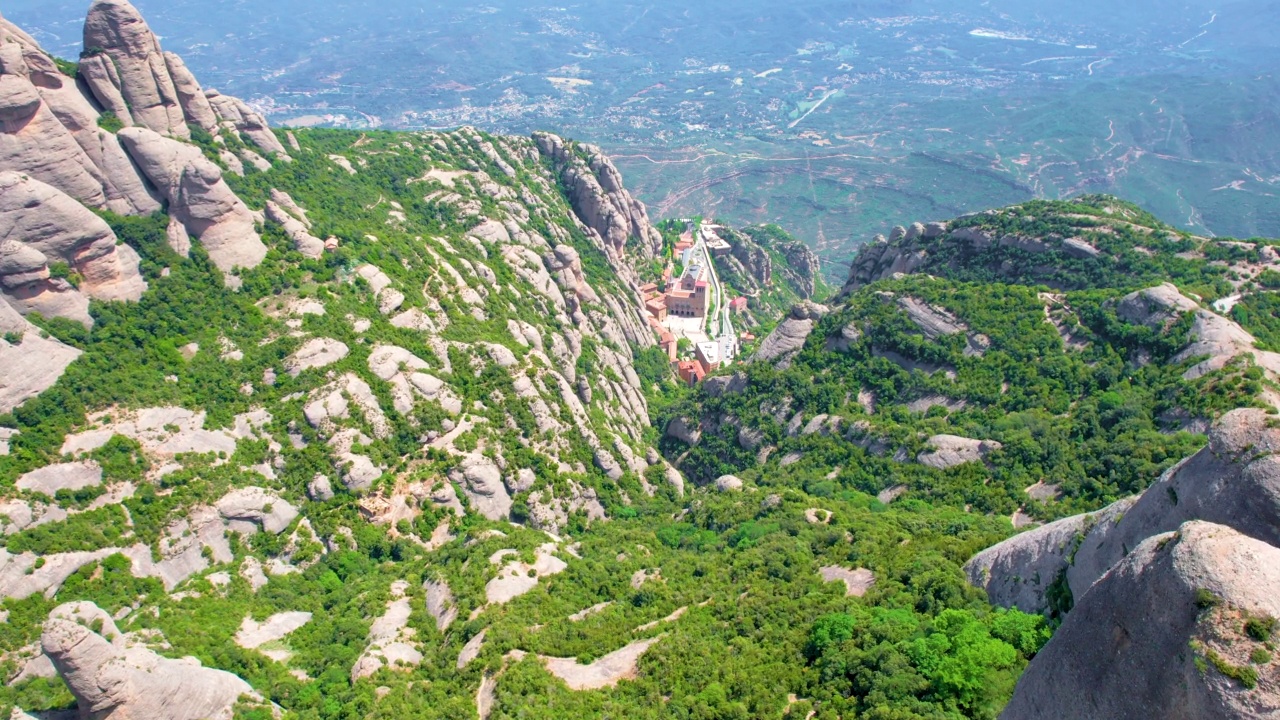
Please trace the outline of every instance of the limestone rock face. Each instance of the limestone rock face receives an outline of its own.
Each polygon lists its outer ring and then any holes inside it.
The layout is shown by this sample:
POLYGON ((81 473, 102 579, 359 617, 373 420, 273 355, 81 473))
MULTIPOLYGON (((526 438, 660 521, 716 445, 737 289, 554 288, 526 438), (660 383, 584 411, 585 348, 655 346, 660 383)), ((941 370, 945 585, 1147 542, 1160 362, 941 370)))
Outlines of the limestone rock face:
POLYGON ((11 303, 22 312, 38 311, 47 316, 60 316, 90 322, 79 302, 70 313, 49 298, 60 294, 83 295, 104 300, 138 300, 147 286, 139 272, 137 255, 129 246, 118 245, 116 236, 102 219, 62 192, 37 180, 11 172, 0 172, 0 239, 0 286, 11 303), (83 278, 79 292, 50 277, 49 262, 63 262, 83 278))
POLYGON ((579 144, 578 148, 586 155, 585 159, 560 137, 547 133, 538 133, 533 136, 540 152, 554 161, 568 191, 571 205, 583 224, 596 231, 614 253, 620 254, 631 236, 639 239, 642 253, 651 257, 661 250, 661 236, 651 224, 645 206, 633 198, 623 185, 621 176, 611 161, 597 147, 579 144))
POLYGON ((271 130, 263 116, 250 108, 244 101, 233 96, 224 95, 211 89, 205 92, 207 100, 223 126, 242 134, 247 137, 264 152, 288 161, 289 157, 283 145, 271 130))
POLYGON ((986 588, 993 602, 1032 611, 1044 610, 1043 590, 1063 572, 1074 597, 1081 598, 1094 583, 1148 537, 1174 530, 1187 521, 1200 520, 1221 524, 1280 548, 1280 431, 1262 409, 1238 409, 1223 416, 1210 431, 1208 446, 1169 470, 1139 497, 1123 500, 1095 514, 1070 518, 1015 536, 974 556, 965 566, 971 582, 986 588), (1038 580, 1039 590, 1025 586, 1033 577, 1038 580))
POLYGON ((136 125, 164 134, 182 138, 189 138, 184 111, 167 62, 158 40, 136 8, 126 0, 95 0, 89 9, 84 28, 84 49, 90 55, 81 62, 82 73, 94 95, 103 107, 114 112, 127 126, 136 125))
POLYGON ((1003 447, 999 442, 970 439, 953 435, 936 435, 928 439, 929 449, 919 454, 916 460, 926 466, 941 469, 946 469, 970 462, 980 462, 990 453, 1003 447))
POLYGON ((171 52, 164 52, 164 59, 178 97, 179 102, 187 122, 212 134, 217 132, 218 119, 204 91, 181 57, 171 52))
POLYGON ((109 640, 72 619, 62 617, 56 608, 44 627, 40 645, 77 700, 80 716, 86 718, 130 718, 140 720, 231 720, 235 703, 243 695, 262 700, 245 681, 227 672, 203 667, 193 658, 178 660, 164 658, 144 647, 127 645, 118 632, 109 640))
POLYGON ((5 302, 0 302, 0 412, 7 412, 52 386, 71 363, 81 355, 80 351, 51 338, 42 337, 41 331, 23 318, 5 302))
POLYGON ((1049 643, 1032 661, 1001 718, 1011 720, 1052 717, 1065 719, 1122 718, 1204 718, 1235 719, 1276 717, 1280 712, 1280 672, 1274 664, 1254 666, 1258 673, 1257 689, 1248 690, 1219 672, 1206 658, 1210 651, 1230 665, 1248 666, 1250 647, 1262 647, 1242 633, 1243 616, 1280 616, 1280 549, 1223 526, 1191 521, 1175 532, 1152 536, 1138 546, 1081 598, 1049 643), (1196 591, 1210 591, 1222 601, 1218 607, 1206 610, 1197 605, 1196 591))
POLYGON ((260 264, 266 254, 266 249, 255 229, 253 214, 224 182, 219 168, 204 157, 198 148, 175 141, 143 128, 135 127, 121 130, 118 134, 131 156, 168 202, 171 216, 181 223, 191 236, 198 237, 214 264, 224 272, 239 267, 251 268, 260 264))
POLYGON ((828 307, 806 301, 793 307, 788 317, 784 320, 764 339, 752 358, 754 361, 771 362, 781 368, 788 366, 791 360, 803 347, 806 340, 816 326, 818 320, 829 312, 828 307))

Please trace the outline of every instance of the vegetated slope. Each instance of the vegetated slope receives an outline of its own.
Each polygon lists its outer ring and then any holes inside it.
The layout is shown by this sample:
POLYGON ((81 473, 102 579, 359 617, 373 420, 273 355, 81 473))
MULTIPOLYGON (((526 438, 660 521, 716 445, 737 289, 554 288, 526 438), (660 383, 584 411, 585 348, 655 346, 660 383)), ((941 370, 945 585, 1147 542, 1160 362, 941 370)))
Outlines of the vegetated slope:
POLYGON ((1021 679, 1003 718, 1144 716, 1253 718, 1275 713, 1277 688, 1271 648, 1277 610, 1270 595, 1275 539, 1280 356, 1268 346, 1271 316, 1255 311, 1274 302, 1275 241, 1210 240, 1177 234, 1114 198, 1089 197, 1068 203, 1033 203, 948 222, 897 228, 856 257, 849 281, 833 306, 799 305, 756 350, 752 364, 707 380, 695 397, 667 409, 665 451, 696 485, 729 471, 772 488, 800 484, 810 493, 833 496, 872 492, 890 509, 950 505, 969 513, 1008 515, 1014 527, 1035 527, 978 554, 965 565, 971 581, 999 605, 1045 615, 1062 625, 1021 679), (1036 527, 1039 522, 1082 510, 1097 510, 1036 527))
MULTIPOLYGON (((1091 197, 1068 203, 1037 202, 953 221, 896 229, 893 238, 868 245, 854 261, 849 282, 835 302, 793 313, 757 349, 754 362, 708 382, 690 402, 667 410, 667 453, 696 483, 708 482, 723 473, 746 471, 828 493, 847 489, 944 503, 1031 520, 1087 510, 1143 489, 1164 469, 1200 445, 1209 421, 1236 406, 1275 404, 1276 356, 1256 346, 1245 329, 1210 308, 1214 299, 1243 296, 1248 307, 1273 297, 1259 280, 1276 267, 1276 247, 1264 241, 1241 243, 1181 236, 1113 198, 1091 197), (1171 280, 1200 295, 1181 296, 1171 280)), ((1265 332, 1264 320, 1248 324, 1265 332)))
POLYGON ((519 139, 462 131, 416 134, 270 130, 240 101, 201 88, 125 0, 99 0, 91 7, 82 63, 55 62, 19 29, 4 25, 0 49, 10 118, 41 120, 0 126, 7 185, 43 202, 0 205, 11 225, 3 270, 0 420, 0 670, 0 708, 172 718, 554 717, 740 717, 868 712, 884 707, 919 717, 988 716, 1006 701, 1018 674, 1049 634, 1038 617, 993 608, 965 581, 961 560, 1008 535, 1001 519, 924 505, 884 509, 868 494, 815 498, 797 487, 770 492, 726 478, 720 490, 694 489, 656 453, 646 396, 681 396, 641 316, 635 267, 654 257, 662 241, 605 156, 547 133, 519 139), (122 297, 97 291, 128 285, 122 297))

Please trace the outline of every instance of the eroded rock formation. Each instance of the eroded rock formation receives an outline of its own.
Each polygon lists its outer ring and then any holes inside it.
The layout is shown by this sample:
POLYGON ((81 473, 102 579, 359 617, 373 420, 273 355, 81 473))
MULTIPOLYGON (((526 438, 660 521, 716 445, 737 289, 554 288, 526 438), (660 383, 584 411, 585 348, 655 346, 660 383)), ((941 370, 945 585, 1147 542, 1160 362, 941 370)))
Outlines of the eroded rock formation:
POLYGON ((76 698, 81 718, 119 718, 182 720, 231 720, 235 703, 242 697, 261 702, 261 697, 243 680, 227 672, 203 667, 193 658, 175 660, 162 657, 143 646, 129 644, 104 612, 89 603, 76 603, 74 607, 62 606, 54 610, 44 627, 40 646, 76 698), (90 623, 101 628, 101 634, 85 626, 90 623))
POLYGON ((137 254, 128 245, 120 244, 108 225, 84 206, 55 188, 32 178, 13 172, 0 172, 0 288, 11 305, 23 313, 36 311, 47 317, 66 317, 91 324, 87 309, 88 298, 108 300, 138 300, 147 286, 139 272, 137 254), (51 275, 50 264, 60 264, 80 277, 79 287, 51 275))
POLYGON ((1174 531, 1148 537, 1086 593, 1045 648, 1032 660, 1002 716, 1002 720, 1128 718, 1217 718, 1225 720, 1274 717, 1280 713, 1280 671, 1275 664, 1251 665, 1250 651, 1263 645, 1242 631, 1248 617, 1280 617, 1280 549, 1221 525, 1192 521, 1174 531), (1224 675, 1222 667, 1251 667, 1257 672, 1256 689, 1224 675))
POLYGON ((188 234, 199 239, 215 265, 225 272, 240 267, 255 267, 266 256, 266 248, 255 229, 253 214, 224 182, 219 168, 204 157, 198 148, 162 136, 146 128, 134 127, 121 130, 119 135, 131 155, 168 203, 171 217, 182 224, 188 234))

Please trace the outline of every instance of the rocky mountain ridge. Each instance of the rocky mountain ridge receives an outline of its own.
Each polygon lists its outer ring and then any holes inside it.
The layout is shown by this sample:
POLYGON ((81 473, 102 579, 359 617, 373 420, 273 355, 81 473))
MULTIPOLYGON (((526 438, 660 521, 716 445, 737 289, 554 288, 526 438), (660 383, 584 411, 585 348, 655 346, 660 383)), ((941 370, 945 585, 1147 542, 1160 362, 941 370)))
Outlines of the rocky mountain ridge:
POLYGON ((469 128, 423 134, 270 129, 240 101, 203 88, 125 0, 95 0, 85 24, 85 52, 74 78, 19 29, 0 25, 0 206, 0 666, 0 711, 154 718, 510 717, 548 706, 560 717, 859 717, 891 709, 905 717, 990 717, 1011 698, 1009 717, 1040 717, 1074 695, 1102 714, 1146 708, 1243 717, 1271 705, 1275 665, 1254 660, 1271 607, 1247 567, 1272 557, 1276 375, 1267 324, 1225 307, 1261 308, 1276 243, 1213 241, 1181 235, 1113 198, 1017 207, 903 230, 866 252, 843 296, 822 303, 814 256, 766 227, 732 232, 724 262, 750 291, 795 305, 744 361, 691 390, 676 383, 645 317, 638 285, 668 241, 599 150, 548 133, 504 138, 469 128), (1098 671, 1149 685, 1183 682, 1185 695, 1121 697, 1098 671), (1165 611, 1161 628, 1105 618, 1124 599, 1134 613, 1165 611), (1194 641, 1200 645, 1163 670, 1146 661, 1194 641))
MULTIPOLYGON (((85 52, 73 78, 16 27, 0 25, 6 108, 0 133, 0 322, 0 413, 15 410, 25 419, 5 431, 0 594, 11 602, 44 602, 103 564, 175 598, 202 595, 190 585, 246 582, 252 593, 352 544, 351 519, 321 521, 325 506, 422 554, 454 542, 460 522, 521 523, 530 536, 603 520, 646 495, 682 493, 683 479, 650 446, 646 382, 665 382, 667 373, 641 381, 635 357, 654 348, 628 254, 652 255, 662 239, 600 151, 544 133, 531 138, 493 137, 473 130, 373 137, 274 132, 241 101, 202 88, 177 56, 165 52, 135 8, 124 0, 96 0, 85 22, 85 52), (166 315, 146 340, 106 350, 104 339, 140 312, 166 315), (77 393, 116 396, 92 401, 67 423, 48 409, 77 393), (170 355, 112 371, 107 366, 167 341, 170 355), (169 486, 152 522, 137 521, 161 484, 169 486), (263 558, 245 551, 269 535, 280 544, 263 558), (208 321, 175 320, 174 302, 208 321), (229 402, 243 412, 208 420, 229 402), (95 367, 65 375, 79 357, 95 367), (119 468, 106 459, 119 449, 128 462, 119 468), (80 323, 83 334, 51 320, 80 323)), ((54 609, 41 647, 30 645, 5 655, 25 678, 61 674, 84 712, 153 717, 229 717, 248 684, 223 672, 195 670, 144 648, 118 649, 91 617, 77 625, 54 609)), ((535 589, 517 563, 498 563, 478 613, 535 589)), ((382 664, 420 663, 416 642, 396 629, 371 641, 382 664)), ((571 552, 558 539, 529 568, 563 567, 571 552)), ((353 683, 378 669, 362 659, 353 683)))

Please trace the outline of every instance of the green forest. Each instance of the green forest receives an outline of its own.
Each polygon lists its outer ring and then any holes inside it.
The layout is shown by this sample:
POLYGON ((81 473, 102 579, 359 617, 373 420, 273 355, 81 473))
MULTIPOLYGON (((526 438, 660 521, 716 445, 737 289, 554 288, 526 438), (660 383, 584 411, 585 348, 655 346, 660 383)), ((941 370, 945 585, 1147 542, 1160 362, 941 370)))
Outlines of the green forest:
MULTIPOLYGON (((1134 494, 1204 443, 1203 421, 1257 400, 1270 381, 1242 362, 1189 381, 1173 358, 1187 342, 1189 316, 1157 332, 1117 318, 1115 300, 1131 290, 1166 279, 1209 300, 1233 290, 1217 257, 1180 261, 1191 240, 1097 233, 1113 264, 1051 260, 1027 275, 997 271, 1007 256, 963 258, 940 246, 929 274, 885 280, 836 299, 788 367, 745 362, 720 373, 744 379, 738 391, 682 388, 659 350, 620 342, 614 305, 633 300, 610 256, 573 219, 569 190, 530 143, 471 132, 408 134, 295 129, 293 160, 225 179, 252 209, 282 190, 308 211, 314 236, 338 239, 337 249, 308 260, 277 224, 261 225, 268 259, 228 284, 198 245, 183 259, 164 240, 169 218, 104 216, 121 241, 138 250, 150 288, 139 303, 93 303, 93 328, 37 318, 42 331, 84 352, 53 388, 0 419, 0 426, 19 431, 0 460, 0 487, 7 495, 76 512, 0 538, 5 554, 49 555, 144 545, 159 559, 174 522, 241 487, 264 487, 302 512, 280 533, 225 533, 234 560, 210 563, 174 588, 133 574, 129 557, 117 552, 83 565, 53 591, 2 601, 0 668, 12 679, 53 607, 72 600, 93 601, 166 657, 187 657, 242 677, 288 720, 478 717, 477 695, 491 682, 487 718, 575 718, 991 720, 999 714, 1023 669, 1062 619, 993 608, 960 570, 966 559, 1015 533, 1011 515, 1044 522, 1134 494), (24 473, 61 460, 66 435, 108 425, 134 409, 170 405, 205 412, 204 429, 227 429, 241 413, 266 408, 271 416, 259 436, 238 439, 233 453, 180 454, 161 460, 121 434, 86 455, 103 469, 104 485, 131 483, 137 489, 118 503, 89 509, 104 487, 44 496, 14 488, 24 473), (582 322, 543 303, 515 255, 469 236, 479 217, 520 218, 528 231, 573 247, 595 298, 580 292, 582 322), (321 498, 308 489, 316 476, 343 477, 331 434, 307 418, 307 403, 348 374, 367 384, 386 417, 386 428, 353 411, 342 428, 381 474, 370 487, 321 498), (532 474, 511 496, 510 521, 488 519, 460 492, 457 509, 405 493, 405 485, 449 486, 465 455, 532 474), (400 581, 411 608, 405 631, 422 660, 353 679, 352 672, 400 581), (384 345, 405 349, 458 396, 459 414, 419 397, 401 412, 395 383, 370 372, 370 357, 384 345), (625 679, 602 689, 573 690, 538 657, 589 663, 643 640, 654 640, 625 679), (984 460, 938 470, 915 461, 939 433, 1000 443, 984 460), (284 662, 234 642, 243 622, 298 610, 312 620, 270 647, 284 662), (502 562, 538 563, 549 543, 563 571, 531 575, 533 588, 503 604, 486 599, 502 562), (430 309, 436 332, 394 324, 361 269, 380 268, 409 307, 430 309), (967 330, 929 340, 902 310, 904 297, 944 311, 967 330), (350 353, 326 367, 282 371, 310 336, 341 341, 350 353), (615 410, 627 370, 638 376, 647 412, 634 436, 615 410), (582 380, 565 392, 583 398, 581 420, 564 395, 527 393, 571 368, 582 380), (429 606, 428 586, 447 584, 458 617, 442 631, 429 606), (407 497, 412 516, 390 524, 365 509, 366 499, 407 497), (621 457, 657 446, 663 457, 607 472, 594 436, 621 457), (554 528, 533 521, 546 497, 591 499, 570 507, 554 528), (257 588, 240 571, 249 559, 289 566, 257 588), (692 446, 663 432, 679 417, 702 430, 692 446), (579 338, 571 362, 551 354, 551 336, 579 338), (548 340, 546 352, 512 335, 526 324, 548 340), (1025 488, 1052 484, 1053 499, 1030 500, 1025 488), (288 306, 318 302, 324 313, 289 314, 288 306), (483 644, 469 663, 459 657, 483 631, 483 644), (830 344, 847 327, 857 332, 842 348, 830 344), (420 180, 436 170, 465 180, 420 180), (741 488, 716 483, 726 473, 740 477, 741 488), (820 414, 825 431, 799 432, 820 414), (437 527, 448 540, 429 547, 437 527)), ((1053 215, 1111 215, 1093 198, 1077 204, 1040 204, 960 221, 1006 232, 1077 234, 1079 224, 1053 215)), ((71 709, 75 700, 60 679, 36 677, 0 688, 0 709, 71 709)), ((1280 342, 1273 295, 1258 292, 1237 303, 1232 316, 1270 347, 1280 342)), ((780 228, 744 230, 782 265, 780 228)), ((768 307, 779 320, 795 290, 775 287, 768 307)), ((272 710, 246 702, 237 718, 261 720, 272 710)), ((194 133, 209 158, 222 162, 211 138, 194 133)), ((1167 231, 1149 216, 1130 216, 1130 221, 1167 231)))

